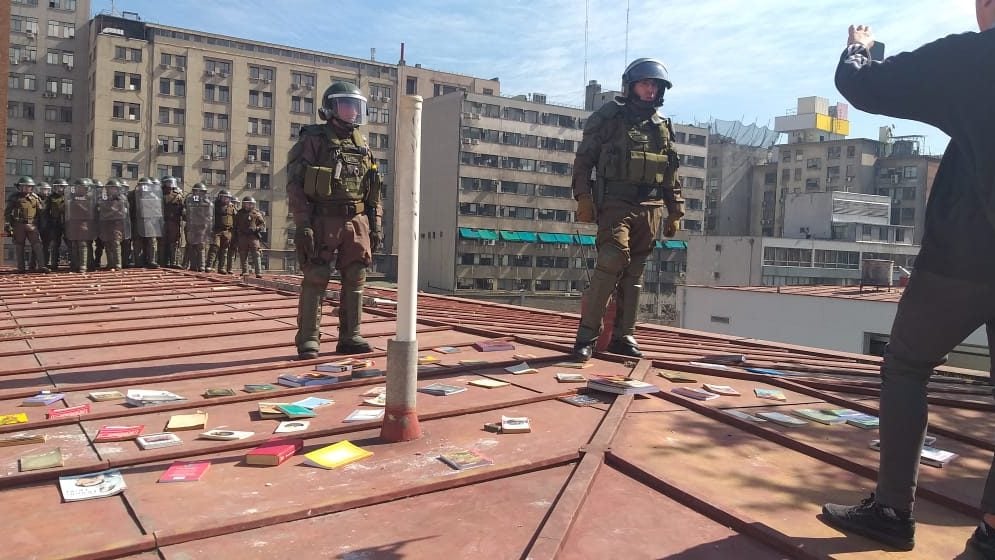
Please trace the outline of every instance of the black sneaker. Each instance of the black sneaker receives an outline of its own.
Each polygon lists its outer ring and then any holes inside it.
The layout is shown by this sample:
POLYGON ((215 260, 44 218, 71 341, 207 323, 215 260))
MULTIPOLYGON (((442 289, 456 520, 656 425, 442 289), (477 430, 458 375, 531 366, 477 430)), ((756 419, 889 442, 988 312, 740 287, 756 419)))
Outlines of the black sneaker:
POLYGON ((915 520, 909 512, 903 512, 877 503, 874 499, 874 493, 868 498, 862 501, 859 505, 851 506, 832 504, 825 504, 822 509, 823 521, 827 524, 840 530, 857 534, 877 541, 899 550, 906 551, 914 549, 915 520))
POLYGON ((995 529, 983 522, 981 522, 968 542, 968 547, 979 554, 984 560, 995 560, 995 529))

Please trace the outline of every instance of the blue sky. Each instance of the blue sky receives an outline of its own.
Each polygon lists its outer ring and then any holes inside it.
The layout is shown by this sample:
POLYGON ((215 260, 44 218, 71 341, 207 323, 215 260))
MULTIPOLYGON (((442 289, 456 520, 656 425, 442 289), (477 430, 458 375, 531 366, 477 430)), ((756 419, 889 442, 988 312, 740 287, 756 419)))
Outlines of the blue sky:
MULTIPOLYGON (((833 87, 833 72, 851 23, 869 23, 890 54, 909 50, 946 34, 978 30, 971 0, 909 0, 900 3, 851 0, 800 2, 796 0, 629 0, 628 60, 648 55, 665 61, 675 86, 668 94, 663 112, 680 122, 704 121, 711 117, 773 125, 774 117, 795 108, 797 97, 819 95, 833 103, 843 100, 833 87)), ((147 21, 365 58, 375 46, 378 61, 397 63, 402 42, 406 43, 406 63, 487 78, 499 76, 503 95, 545 92, 550 102, 582 106, 585 71, 585 0, 515 0, 472 2, 453 0, 364 1, 356 0, 169 0, 116 0, 116 9, 136 12, 147 21)), ((626 1, 590 0, 587 75, 609 89, 618 88, 619 76, 626 64, 626 1)), ((895 134, 926 134, 928 151, 941 153, 948 138, 937 130, 920 124, 851 111, 852 136, 877 138, 879 126, 896 124, 895 134)), ((110 0, 92 0, 94 13, 110 9, 110 0)))

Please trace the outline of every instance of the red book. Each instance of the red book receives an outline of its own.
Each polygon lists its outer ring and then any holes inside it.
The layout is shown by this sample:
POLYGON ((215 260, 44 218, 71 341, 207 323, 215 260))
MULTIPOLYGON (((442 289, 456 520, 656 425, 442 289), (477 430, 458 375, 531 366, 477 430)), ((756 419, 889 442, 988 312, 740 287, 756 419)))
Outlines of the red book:
POLYGON ((278 466, 287 460, 303 447, 303 439, 280 439, 268 442, 252 450, 245 455, 245 461, 248 465, 271 466, 278 466))
POLYGON ((158 481, 159 483, 197 481, 201 479, 211 465, 209 461, 197 461, 193 462, 177 461, 172 464, 163 474, 158 481))
POLYGON ((514 344, 508 341, 496 340, 482 340, 473 344, 474 348, 481 352, 503 351, 508 350, 514 350, 515 348, 514 344))
POLYGON ((49 409, 47 412, 47 418, 52 419, 82 415, 91 413, 91 408, 89 404, 78 405, 78 406, 59 409, 49 409))
POLYGON ((93 441, 98 443, 103 442, 125 441, 134 439, 142 434, 144 430, 144 425, 137 425, 135 426, 102 426, 98 431, 93 441))

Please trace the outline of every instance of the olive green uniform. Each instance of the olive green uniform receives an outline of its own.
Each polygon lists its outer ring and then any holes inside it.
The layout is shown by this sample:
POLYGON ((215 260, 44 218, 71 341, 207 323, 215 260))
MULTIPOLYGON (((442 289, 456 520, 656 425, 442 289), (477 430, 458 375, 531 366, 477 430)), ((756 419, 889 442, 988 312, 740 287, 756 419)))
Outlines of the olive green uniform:
POLYGON ((304 275, 299 303, 298 330, 295 341, 299 354, 318 352, 320 335, 321 303, 331 272, 332 258, 341 274, 342 289, 338 312, 339 352, 369 348, 360 335, 363 291, 367 268, 372 262, 370 217, 374 220, 373 226, 378 232, 381 215, 381 183, 364 137, 357 129, 349 131, 327 123, 305 127, 298 142, 290 152, 288 196, 298 234, 306 230, 313 230, 314 253, 310 254, 296 241, 299 262, 304 275))
POLYGON ((234 233, 235 217, 237 210, 230 198, 227 204, 221 202, 219 197, 214 208, 214 239, 209 251, 207 268, 209 272, 217 266, 216 271, 220 273, 224 272, 231 273, 235 250, 232 241, 234 233))
POLYGON ((597 212, 597 264, 585 297, 577 338, 578 343, 594 341, 599 335, 607 303, 614 291, 617 299, 617 310, 612 336, 613 342, 633 335, 642 277, 646 261, 654 246, 664 215, 683 215, 683 200, 676 176, 679 160, 673 146, 674 137, 670 121, 651 111, 640 112, 626 104, 617 101, 605 105, 588 118, 574 164, 573 186, 575 198, 592 194, 597 212), (592 189, 590 179, 592 169, 596 170, 597 179, 592 189))
POLYGON ((53 271, 58 269, 63 241, 64 239, 68 248, 69 242, 65 235, 66 199, 64 194, 54 191, 48 198, 44 212, 44 220, 48 235, 48 265, 53 271))
MULTIPOLYGON (((42 259, 43 251, 39 228, 41 218, 44 207, 40 197, 34 193, 19 193, 14 194, 8 201, 5 211, 5 221, 12 233, 14 242, 15 260, 18 271, 22 272, 26 271, 27 267, 25 248, 26 243, 30 243, 32 252, 38 259, 42 259)), ((32 270, 36 270, 33 265, 32 270)))
POLYGON ((234 227, 235 236, 234 243, 237 248, 241 265, 241 274, 248 274, 250 264, 256 277, 261 275, 261 235, 265 225, 265 220, 261 212, 254 208, 250 210, 243 208, 235 214, 234 227))

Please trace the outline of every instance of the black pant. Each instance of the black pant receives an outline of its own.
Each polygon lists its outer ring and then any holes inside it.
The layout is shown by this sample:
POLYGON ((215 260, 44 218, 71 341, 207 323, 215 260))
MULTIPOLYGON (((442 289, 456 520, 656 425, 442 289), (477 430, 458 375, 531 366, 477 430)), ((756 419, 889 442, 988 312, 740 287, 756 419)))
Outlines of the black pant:
MULTIPOLYGON (((881 370, 880 431, 881 447, 879 475, 875 499, 879 502, 898 509, 912 510, 919 466, 919 456, 927 425, 927 384, 934 368, 946 362, 946 355, 978 328, 986 326, 990 350, 995 344, 995 284, 979 284, 942 276, 925 270, 915 270, 900 301, 881 370)), ((982 501, 982 510, 995 514, 995 467, 989 474, 982 501)))

